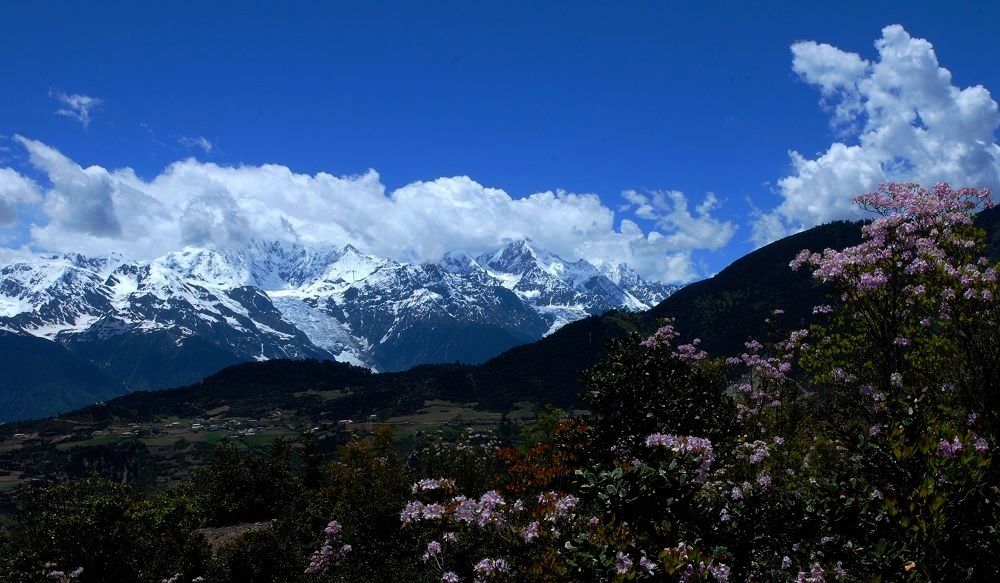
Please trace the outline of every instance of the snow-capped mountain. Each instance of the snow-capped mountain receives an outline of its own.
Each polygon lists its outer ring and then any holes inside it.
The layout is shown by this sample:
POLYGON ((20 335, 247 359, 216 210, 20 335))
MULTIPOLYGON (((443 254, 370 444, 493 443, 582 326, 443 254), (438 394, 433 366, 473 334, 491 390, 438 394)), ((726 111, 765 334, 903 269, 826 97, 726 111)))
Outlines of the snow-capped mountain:
POLYGON ((655 297, 665 297, 677 289, 675 286, 644 281, 633 271, 634 279, 618 279, 625 285, 621 285, 586 260, 568 262, 553 254, 538 248, 529 241, 523 240, 511 243, 492 253, 482 254, 475 262, 537 311, 549 325, 548 333, 553 332, 565 324, 590 315, 603 313, 611 309, 644 310, 658 303, 649 301, 655 297))
POLYGON ((613 309, 644 310, 676 291, 676 286, 644 280, 626 264, 603 270, 585 261, 568 262, 528 241, 517 241, 475 258, 463 253, 448 253, 437 263, 407 263, 365 254, 352 247, 255 241, 236 249, 187 248, 149 261, 132 261, 118 255, 87 257, 76 254, 41 256, 0 266, 0 330, 50 339, 92 362, 129 388, 156 388, 191 382, 231 363, 255 359, 288 358, 331 358, 382 370, 401 370, 423 362, 481 362, 517 344, 533 341, 576 319, 613 309))

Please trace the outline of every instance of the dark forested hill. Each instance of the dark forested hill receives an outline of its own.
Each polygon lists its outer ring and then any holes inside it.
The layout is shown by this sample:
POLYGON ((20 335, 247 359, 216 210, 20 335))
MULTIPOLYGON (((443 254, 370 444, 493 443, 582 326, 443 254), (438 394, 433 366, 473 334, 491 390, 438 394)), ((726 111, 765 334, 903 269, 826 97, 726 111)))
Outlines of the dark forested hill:
POLYGON ((764 320, 776 309, 784 310, 782 325, 798 326, 807 322, 815 305, 824 303, 827 293, 824 287, 813 280, 805 270, 794 272, 789 267, 789 263, 799 251, 806 248, 817 251, 827 248, 841 249, 859 242, 861 236, 859 223, 833 222, 778 240, 741 258, 713 277, 687 286, 645 314, 645 318, 673 317, 676 321, 676 327, 684 336, 701 338, 705 349, 713 354, 730 355, 742 349, 744 342, 751 336, 759 338, 764 335, 764 320))

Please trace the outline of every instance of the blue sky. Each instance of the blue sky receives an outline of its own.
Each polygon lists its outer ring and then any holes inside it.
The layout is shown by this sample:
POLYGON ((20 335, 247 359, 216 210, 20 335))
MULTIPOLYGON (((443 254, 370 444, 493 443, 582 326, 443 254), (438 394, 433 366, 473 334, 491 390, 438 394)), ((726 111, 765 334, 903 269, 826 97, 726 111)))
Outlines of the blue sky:
POLYGON ((1000 10, 995 3, 589 3, 286 3, 249 8, 221 3, 85 4, 26 2, 0 7, 0 164, 10 185, 29 181, 34 195, 8 185, 7 214, 0 203, 0 243, 9 249, 101 251, 120 247, 149 255, 185 244, 238 244, 244 233, 360 244, 373 252, 424 260, 452 246, 474 251, 504 237, 527 235, 562 253, 607 262, 621 256, 654 277, 681 281, 710 274, 768 239, 833 218, 854 217, 844 194, 877 179, 949 180, 995 187, 998 166, 990 96, 960 91, 978 85, 1000 88, 996 27, 1000 10), (352 225, 294 216, 294 209, 258 220, 264 210, 305 203, 259 196, 252 185, 281 177, 221 175, 213 164, 258 169, 270 164, 290 169, 289 183, 323 172, 357 181, 310 186, 303 196, 324 198, 315 215, 337 215, 354 200, 369 201, 375 210, 343 212, 352 225), (938 62, 917 71, 892 63, 904 86, 896 90, 873 43, 880 38, 919 61, 928 55, 913 39, 927 39, 938 62), (480 187, 499 189, 513 201, 544 191, 597 195, 601 201, 541 199, 519 207, 480 187), (160 209, 149 214, 180 225, 149 240, 150 227, 132 220, 145 212, 144 200, 160 209), (911 153, 893 123, 928 132, 929 151, 911 153), (477 197, 491 199, 493 220, 511 228, 483 229, 483 214, 451 215, 479 205, 477 197), (973 144, 958 153, 941 144, 965 127, 981 128, 973 144), (370 197, 389 196, 416 181, 427 181, 398 195, 407 202, 386 210, 370 197), (804 45, 796 68, 790 46, 799 41, 827 43, 841 52, 804 45), (622 234, 622 219, 639 227, 641 242, 622 234), (95 165, 105 172, 84 173, 87 189, 71 173, 95 165), (443 216, 461 224, 454 233, 431 220, 443 216), (907 36, 886 37, 881 29, 899 23, 907 36), (168 166, 191 157, 196 159, 162 179, 168 166), (475 184, 428 181, 467 175, 475 184), (879 95, 900 92, 899 103, 884 105, 879 95), (852 52, 871 64, 865 69, 844 56, 852 52), (952 73, 946 83, 933 74, 940 66, 952 73), (83 109, 73 95, 100 100, 83 109), (519 223, 546 214, 535 228, 519 223), (799 166, 788 154, 802 153, 799 166))

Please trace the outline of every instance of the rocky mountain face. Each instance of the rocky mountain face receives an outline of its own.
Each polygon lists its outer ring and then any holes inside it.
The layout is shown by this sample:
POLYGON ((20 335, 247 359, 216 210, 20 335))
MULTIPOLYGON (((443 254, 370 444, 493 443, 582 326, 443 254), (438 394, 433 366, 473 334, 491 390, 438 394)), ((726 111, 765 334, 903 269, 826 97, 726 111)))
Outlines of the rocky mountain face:
POLYGON ((193 382, 223 367, 239 362, 285 358, 333 359, 384 371, 402 370, 419 364, 449 362, 479 363, 513 346, 537 340, 574 320, 612 310, 646 310, 674 292, 678 287, 645 280, 626 264, 603 270, 585 261, 568 262, 528 241, 518 241, 475 258, 462 253, 449 253, 436 263, 406 263, 362 253, 355 248, 256 241, 232 250, 189 248, 148 261, 132 261, 118 255, 93 257, 71 254, 37 257, 0 266, 0 332, 49 340, 94 365, 125 390, 153 389, 193 382))

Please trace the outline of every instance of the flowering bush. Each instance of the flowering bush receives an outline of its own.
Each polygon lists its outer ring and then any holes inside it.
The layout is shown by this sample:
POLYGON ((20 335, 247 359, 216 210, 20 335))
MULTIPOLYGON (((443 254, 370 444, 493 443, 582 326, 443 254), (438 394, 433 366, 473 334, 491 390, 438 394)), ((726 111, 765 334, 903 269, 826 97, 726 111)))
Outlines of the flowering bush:
MULTIPOLYGON (((679 579, 829 581, 843 579, 980 579, 998 573, 990 558, 997 550, 997 477, 989 455, 996 436, 998 332, 996 269, 978 255, 980 243, 969 213, 990 203, 986 191, 892 184, 856 199, 879 217, 863 227, 863 243, 840 251, 802 252, 790 263, 793 270, 808 266, 832 291, 831 301, 812 310, 822 324, 786 331, 775 342, 748 341, 743 353, 722 363, 709 357, 696 339, 684 344, 669 320, 642 342, 615 344, 608 358, 589 373, 584 400, 592 410, 573 474, 561 463, 562 475, 548 480, 566 489, 558 496, 572 501, 570 519, 556 525, 537 518, 544 512, 530 497, 507 499, 497 491, 475 501, 461 496, 427 507, 416 501, 408 514, 442 527, 487 502, 490 519, 465 522, 490 531, 461 533, 494 551, 502 548, 503 574, 517 572, 519 579, 635 579, 670 575, 679 579)), ((448 566, 447 576, 488 580, 467 557, 448 566)))

